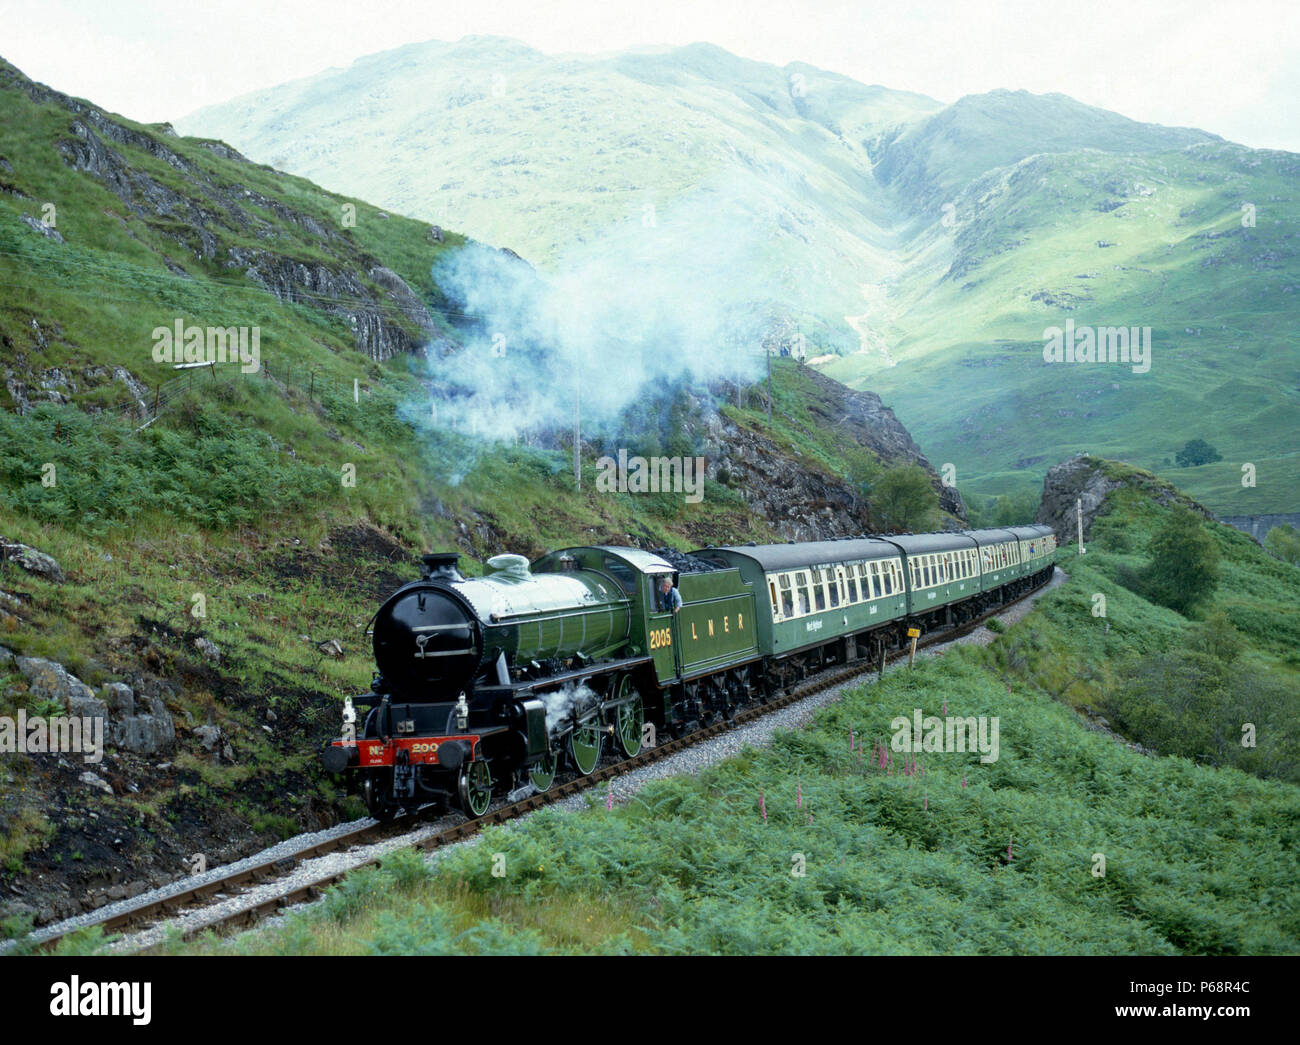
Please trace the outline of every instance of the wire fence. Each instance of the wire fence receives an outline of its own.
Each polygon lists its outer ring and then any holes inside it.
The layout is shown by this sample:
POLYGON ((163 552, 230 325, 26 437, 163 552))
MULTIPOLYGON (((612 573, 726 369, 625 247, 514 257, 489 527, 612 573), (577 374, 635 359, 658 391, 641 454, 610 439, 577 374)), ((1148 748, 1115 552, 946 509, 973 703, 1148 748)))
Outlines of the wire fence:
MULTIPOLYGON (((127 387, 123 401, 103 407, 92 416, 97 420, 126 422, 137 430, 148 427, 162 414, 192 392, 232 385, 240 381, 268 381, 286 393, 294 389, 310 401, 326 406, 348 401, 358 403, 371 392, 358 378, 351 383, 325 378, 317 368, 262 360, 257 371, 245 372, 240 365, 208 363, 188 366, 175 376, 153 387, 135 383, 127 387)), ((21 416, 44 404, 36 401, 25 408, 20 402, 17 411, 21 416)))

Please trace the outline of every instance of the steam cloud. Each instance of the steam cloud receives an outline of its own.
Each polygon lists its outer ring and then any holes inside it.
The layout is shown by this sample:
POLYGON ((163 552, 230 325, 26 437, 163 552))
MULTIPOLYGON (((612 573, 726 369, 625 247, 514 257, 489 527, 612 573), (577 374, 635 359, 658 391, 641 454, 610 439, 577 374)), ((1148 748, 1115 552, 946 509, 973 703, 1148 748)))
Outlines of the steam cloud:
MULTIPOLYGON (((759 184, 732 185, 728 190, 702 189, 669 208, 653 211, 637 201, 629 220, 568 252, 548 278, 505 252, 475 244, 444 256, 433 270, 435 282, 461 311, 481 318, 465 336, 465 348, 444 356, 429 352, 427 376, 435 389, 436 425, 485 440, 507 442, 531 435, 572 429, 576 394, 580 395, 583 437, 616 438, 619 414, 654 393, 727 381, 753 383, 764 370, 762 342, 777 309, 784 311, 796 295, 789 274, 773 279, 772 253, 790 245, 778 229, 779 211, 759 184)), ((431 415, 427 402, 419 413, 431 415)))
POLYGON ((548 734, 553 735, 562 727, 568 723, 570 718, 575 712, 580 713, 598 701, 598 695, 588 686, 582 683, 563 687, 559 690, 539 695, 545 704, 548 734))

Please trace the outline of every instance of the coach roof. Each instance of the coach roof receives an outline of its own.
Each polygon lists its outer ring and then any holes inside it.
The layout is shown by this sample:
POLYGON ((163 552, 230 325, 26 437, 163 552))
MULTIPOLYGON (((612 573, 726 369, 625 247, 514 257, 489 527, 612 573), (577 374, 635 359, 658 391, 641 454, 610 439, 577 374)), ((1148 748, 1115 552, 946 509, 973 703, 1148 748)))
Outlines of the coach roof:
POLYGON ((975 547, 974 541, 968 536, 961 533, 947 532, 943 533, 908 534, 890 535, 885 539, 903 549, 909 556, 956 550, 968 550, 975 547))
POLYGON ((826 564, 896 557, 899 550, 885 540, 867 538, 781 544, 771 544, 747 546, 720 546, 698 550, 692 554, 703 556, 710 552, 719 551, 749 558, 759 564, 766 573, 826 564))

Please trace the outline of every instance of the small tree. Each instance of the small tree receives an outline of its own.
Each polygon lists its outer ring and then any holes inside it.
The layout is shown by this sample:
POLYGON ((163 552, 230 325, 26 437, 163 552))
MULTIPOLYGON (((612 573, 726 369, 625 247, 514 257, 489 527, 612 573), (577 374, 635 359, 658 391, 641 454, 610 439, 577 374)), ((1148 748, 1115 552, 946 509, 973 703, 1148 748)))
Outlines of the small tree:
POLYGON ((1176 464, 1181 467, 1189 467, 1221 461, 1222 457, 1215 448, 1203 440, 1198 438, 1187 441, 1181 449, 1176 452, 1175 459, 1176 464))
POLYGON ((1265 537, 1263 545, 1270 553, 1285 561, 1295 565, 1300 565, 1300 531, 1288 524, 1283 524, 1271 529, 1265 537))
POLYGON ((872 489, 872 510, 888 530, 923 530, 931 524, 938 512, 938 496, 931 485, 929 474, 917 464, 888 469, 872 489))
POLYGON ((1147 548, 1151 560, 1143 574, 1143 588, 1152 600, 1186 615, 1211 595, 1218 583, 1220 554, 1217 544, 1195 515, 1187 509, 1176 509, 1164 527, 1154 535, 1147 548))

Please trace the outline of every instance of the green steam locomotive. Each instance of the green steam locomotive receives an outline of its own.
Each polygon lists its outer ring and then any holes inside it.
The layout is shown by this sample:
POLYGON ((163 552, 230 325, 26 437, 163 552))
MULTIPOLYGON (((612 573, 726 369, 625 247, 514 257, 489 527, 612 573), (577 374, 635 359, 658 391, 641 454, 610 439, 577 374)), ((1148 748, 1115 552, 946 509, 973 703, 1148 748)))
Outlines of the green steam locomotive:
POLYGON ((370 691, 345 701, 343 734, 324 745, 323 765, 360 792, 377 820, 432 803, 456 804, 470 817, 484 814, 495 796, 547 790, 561 772, 592 773, 608 743, 629 757, 663 733, 675 736, 776 694, 823 667, 877 657, 906 643, 907 630, 955 627, 1046 582, 1054 565, 1056 542, 1050 527, 1033 525, 959 532, 847 538, 819 542, 709 547, 687 554, 610 546, 573 547, 549 553, 530 564, 522 555, 500 555, 488 561, 482 578, 462 577, 455 554, 426 555, 421 578, 395 591, 379 608, 372 627, 377 671, 370 691))

